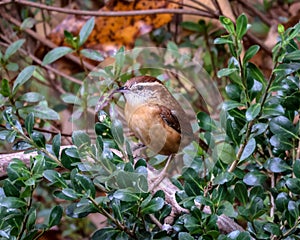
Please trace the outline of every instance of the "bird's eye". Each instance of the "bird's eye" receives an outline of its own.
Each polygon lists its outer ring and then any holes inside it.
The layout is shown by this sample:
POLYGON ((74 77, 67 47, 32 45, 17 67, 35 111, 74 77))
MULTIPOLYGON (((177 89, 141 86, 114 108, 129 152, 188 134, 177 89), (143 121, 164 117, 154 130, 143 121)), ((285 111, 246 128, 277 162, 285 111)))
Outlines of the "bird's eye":
POLYGON ((143 86, 137 86, 138 91, 139 90, 143 90, 143 86))

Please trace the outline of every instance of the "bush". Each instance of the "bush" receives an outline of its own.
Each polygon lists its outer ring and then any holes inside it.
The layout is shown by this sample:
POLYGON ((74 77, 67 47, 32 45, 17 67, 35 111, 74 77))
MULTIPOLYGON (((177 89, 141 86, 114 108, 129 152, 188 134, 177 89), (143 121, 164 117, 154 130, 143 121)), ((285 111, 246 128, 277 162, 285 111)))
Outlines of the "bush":
MULTIPOLYGON (((197 116, 199 127, 206 132, 199 136, 210 145, 212 154, 199 149, 185 152, 182 172, 169 180, 165 179, 157 186, 148 181, 156 171, 148 165, 144 158, 134 158, 129 141, 124 137, 122 123, 116 115, 116 103, 110 98, 114 89, 132 76, 128 73, 160 75, 164 72, 138 65, 137 60, 141 51, 137 49, 130 55, 126 55, 123 48, 117 53, 114 65, 103 68, 84 80, 77 96, 72 92, 62 95, 63 100, 74 105, 73 120, 81 116, 87 122, 89 118, 88 107, 97 106, 102 109, 98 114, 99 122, 93 124, 96 139, 91 139, 92 134, 82 130, 74 130, 72 134, 72 146, 63 147, 61 133, 50 139, 35 127, 37 121, 46 122, 59 119, 58 113, 49 106, 43 95, 38 92, 22 92, 29 79, 42 76, 40 66, 28 65, 19 73, 14 81, 3 79, 1 85, 1 106, 5 123, 0 132, 1 140, 14 144, 13 148, 19 150, 37 151, 31 156, 28 166, 20 159, 12 159, 7 168, 7 178, 3 180, 0 195, 0 239, 37 239, 55 225, 60 224, 62 217, 84 218, 93 213, 100 213, 108 219, 107 227, 95 230, 90 239, 271 239, 297 239, 299 234, 300 177, 299 138, 299 121, 300 97, 299 86, 300 52, 298 48, 300 33, 300 23, 286 30, 279 24, 278 31, 281 38, 273 49, 273 72, 267 80, 258 67, 249 61, 260 49, 256 45, 249 47, 243 55, 242 39, 248 28, 248 21, 245 15, 240 15, 235 25, 229 18, 221 17, 220 21, 228 33, 214 40, 216 44, 227 44, 231 56, 227 67, 218 71, 218 77, 228 79, 225 89, 226 97, 218 120, 201 111, 197 116), (46 184, 54 199, 59 199, 49 212, 47 219, 41 224, 36 221, 42 207, 34 199, 35 190, 46 184), (100 90, 103 94, 99 102, 95 101, 100 90), (246 231, 230 219, 235 219, 246 231), (233 226, 226 227, 225 221, 233 226), (90 81, 100 78, 104 81, 90 81)), ((78 53, 83 40, 74 42, 73 48, 60 47, 49 52, 44 59, 44 64, 48 64, 73 51, 78 53)), ((191 69, 185 65, 186 57, 180 54, 176 45, 170 42, 165 54, 172 54, 173 66, 182 71, 191 69)), ((10 58, 23 44, 25 40, 18 40, 9 46, 1 59, 2 68, 9 70, 17 63, 10 62, 10 58)), ((80 33, 81 39, 86 39, 94 23, 91 19, 80 33)), ((159 54, 151 57, 157 64, 170 69, 169 65, 160 62, 159 54)), ((161 166, 161 159, 154 157, 150 159, 151 165, 161 166)))

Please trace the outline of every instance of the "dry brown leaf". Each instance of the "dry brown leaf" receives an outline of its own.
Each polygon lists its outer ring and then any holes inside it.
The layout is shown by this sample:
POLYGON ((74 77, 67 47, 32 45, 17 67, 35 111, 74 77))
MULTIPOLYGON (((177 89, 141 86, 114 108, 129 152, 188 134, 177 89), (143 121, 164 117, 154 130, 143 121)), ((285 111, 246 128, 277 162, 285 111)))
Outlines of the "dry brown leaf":
MULTIPOLYGON (((84 47, 100 50, 104 52, 109 52, 114 51, 122 46, 129 48, 132 47, 136 38, 141 35, 149 32, 166 24, 172 20, 172 14, 158 14, 156 15, 126 16, 124 17, 96 17, 95 22, 95 27, 85 44, 84 47)), ((178 4, 169 2, 164 0, 153 1, 145 0, 137 0, 132 2, 118 1, 112 1, 106 6, 99 10, 102 11, 119 11, 142 10, 148 9, 171 8, 178 8, 178 4)), ((70 31, 73 35, 77 35, 82 27, 89 17, 68 16, 63 22, 53 29, 49 36, 54 43, 58 45, 64 45, 64 30, 70 31)))

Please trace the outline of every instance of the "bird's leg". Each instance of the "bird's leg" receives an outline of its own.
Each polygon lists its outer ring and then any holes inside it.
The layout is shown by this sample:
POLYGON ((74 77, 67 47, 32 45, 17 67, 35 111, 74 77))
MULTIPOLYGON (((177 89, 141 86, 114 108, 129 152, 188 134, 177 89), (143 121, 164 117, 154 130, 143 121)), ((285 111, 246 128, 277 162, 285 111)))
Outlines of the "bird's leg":
POLYGON ((155 186, 156 186, 165 178, 166 174, 166 173, 168 170, 169 165, 174 156, 173 154, 169 156, 167 160, 166 164, 162 170, 154 179, 154 180, 151 185, 154 187, 155 186))

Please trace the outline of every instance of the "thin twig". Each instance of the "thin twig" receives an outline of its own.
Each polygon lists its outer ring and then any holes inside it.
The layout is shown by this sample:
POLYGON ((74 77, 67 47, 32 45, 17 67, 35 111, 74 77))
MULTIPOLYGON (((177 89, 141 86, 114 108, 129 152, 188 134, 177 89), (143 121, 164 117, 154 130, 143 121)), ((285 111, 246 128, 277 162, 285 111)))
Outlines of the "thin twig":
MULTIPOLYGON (((45 9, 49 11, 53 11, 58 12, 69 14, 91 16, 101 16, 112 17, 131 16, 144 15, 167 14, 181 14, 194 15, 213 18, 214 16, 210 13, 206 11, 202 10, 194 11, 195 10, 177 9, 170 9, 166 8, 146 10, 142 10, 120 11, 92 11, 80 10, 70 9, 55 7, 28 1, 20 0, 16 0, 14 1, 9 1, 11 2, 6 1, 5 4, 14 3, 12 2, 17 3, 23 5, 37 8, 41 9, 45 9)), ((3 3, 0 5, 4 5, 3 3)))
POLYGON ((189 1, 193 2, 207 10, 209 12, 217 17, 219 17, 218 9, 215 10, 211 8, 205 4, 200 1, 195 0, 191 0, 189 1))
POLYGON ((254 15, 259 17, 261 20, 269 26, 273 25, 272 24, 271 20, 264 14, 261 12, 256 8, 252 5, 247 2, 248 1, 242 0, 237 0, 238 2, 239 3, 245 7, 245 9, 249 10, 254 13, 254 15))
MULTIPOLYGON (((41 60, 39 59, 31 53, 26 51, 22 48, 18 50, 23 54, 29 56, 31 59, 42 67, 60 76, 65 78, 70 81, 80 85, 82 85, 82 81, 73 77, 70 76, 54 68, 49 65, 43 65, 41 60)), ((4 35, 0 34, 0 37, 8 43, 12 43, 7 41, 9 41, 4 35)), ((5 47, 7 47, 10 45, 5 43, 0 42, 0 46, 1 45, 5 47)))
MULTIPOLYGON (((32 30, 30 29, 25 29, 22 31, 24 31, 29 35, 42 43, 46 46, 52 49, 55 48, 59 47, 48 39, 44 38, 32 30)), ((1 16, 10 22, 14 24, 19 27, 21 26, 21 22, 20 22, 8 14, 3 11, 1 11, 1 16)), ((68 59, 72 61, 80 66, 80 59, 73 55, 69 54, 65 56, 68 59)), ((85 61, 85 65, 87 69, 91 70, 95 68, 94 66, 86 62, 85 61)))

